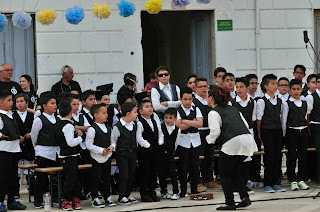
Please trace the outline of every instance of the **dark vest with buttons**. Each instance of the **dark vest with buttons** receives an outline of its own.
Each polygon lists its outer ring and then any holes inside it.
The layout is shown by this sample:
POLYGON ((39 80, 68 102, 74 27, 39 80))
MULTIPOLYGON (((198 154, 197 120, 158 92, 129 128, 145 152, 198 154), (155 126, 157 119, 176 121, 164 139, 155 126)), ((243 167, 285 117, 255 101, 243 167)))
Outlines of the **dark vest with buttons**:
MULTIPOLYGON (((170 101, 169 97, 161 90, 159 84, 154 87, 157 90, 160 95, 160 103, 163 102, 165 102, 170 101)), ((172 101, 178 101, 178 97, 176 89, 176 85, 173 84, 169 84, 171 89, 172 97, 172 101)), ((165 119, 164 118, 164 113, 160 112, 156 112, 160 119, 161 120, 165 119)))
POLYGON ((129 131, 126 127, 122 125, 120 121, 115 124, 116 125, 120 133, 120 135, 117 142, 116 149, 117 153, 119 151, 126 151, 131 152, 137 149, 136 134, 137 129, 137 125, 135 124, 133 124, 133 130, 131 131, 129 131))
POLYGON ((52 124, 42 113, 39 117, 41 119, 42 123, 42 127, 39 133, 37 141, 37 145, 48 146, 59 146, 59 142, 57 138, 57 134, 59 126, 60 119, 55 117, 56 120, 56 124, 52 124))
POLYGON ((195 106, 199 108, 202 114, 203 118, 203 127, 208 127, 208 114, 212 109, 211 107, 207 105, 203 105, 198 99, 194 97, 193 100, 193 104, 194 102, 195 106))
MULTIPOLYGON (((179 112, 181 119, 192 120, 195 118, 196 118, 196 107, 192 106, 190 106, 194 109, 192 110, 190 107, 190 114, 187 116, 185 112, 181 106, 179 106, 177 110, 179 112)), ((185 130, 182 130, 181 133, 185 134, 192 133, 196 133, 198 132, 198 128, 191 127, 185 130)))
POLYGON ((304 101, 302 101, 302 105, 301 107, 297 107, 294 103, 294 102, 288 100, 287 102, 289 110, 288 112, 287 123, 287 127, 296 127, 307 126, 306 114, 307 112, 307 103, 304 101))
POLYGON ((95 121, 93 117, 93 119, 88 115, 90 114, 87 114, 82 108, 81 112, 87 119, 90 125, 92 125, 94 122, 95 121))
POLYGON ((221 132, 221 133, 218 140, 217 138, 216 144, 217 146, 221 146, 228 141, 233 138, 240 135, 246 134, 250 134, 241 117, 239 111, 236 107, 228 106, 219 106, 219 105, 215 107, 214 106, 213 110, 219 113, 220 116, 222 121, 221 132))
POLYGON ((150 145, 149 149, 157 149, 155 148, 159 147, 158 140, 158 129, 156 121, 155 121, 152 116, 151 119, 153 126, 154 130, 153 132, 151 128, 145 119, 140 115, 139 116, 139 121, 142 123, 143 127, 144 131, 143 129, 142 137, 146 140, 147 140, 150 145))
POLYGON ((13 119, 9 118, 7 115, 0 113, 0 116, 3 122, 3 129, 1 131, 2 134, 7 136, 10 138, 6 138, 0 139, 1 140, 11 141, 15 140, 20 139, 20 137, 18 125, 16 121, 13 116, 13 119))
POLYGON ((237 108, 240 111, 247 122, 249 126, 249 129, 253 128, 252 119, 252 115, 254 107, 254 101, 251 97, 247 97, 250 98, 250 99, 246 107, 242 107, 239 102, 236 101, 236 98, 231 100, 232 106, 233 106, 237 108))
POLYGON ((27 112, 26 118, 24 123, 17 112, 16 111, 13 115, 15 120, 18 125, 19 131, 21 136, 25 136, 24 135, 31 132, 32 124, 33 124, 34 116, 32 113, 27 112))
POLYGON ((164 153, 170 154, 174 154, 175 150, 175 144, 177 137, 179 129, 177 126, 175 128, 171 134, 169 134, 166 126, 164 122, 163 124, 162 122, 161 127, 164 137, 164 144, 162 146, 164 153))
POLYGON ((317 92, 313 92, 315 93, 312 93, 312 96, 314 100, 313 108, 310 115, 310 121, 319 122, 320 122, 320 98, 317 92))
POLYGON ((110 146, 111 142, 110 138, 111 136, 111 129, 108 125, 107 127, 106 125, 108 133, 104 133, 100 127, 95 123, 94 122, 91 126, 95 129, 95 132, 94 145, 104 148, 108 148, 110 146))
POLYGON ((264 129, 281 129, 281 123, 280 119, 281 111, 282 100, 279 98, 277 98, 277 103, 278 104, 274 105, 264 96, 262 99, 265 103, 265 107, 264 114, 261 121, 261 128, 264 129))
POLYGON ((78 154, 78 146, 72 147, 69 146, 66 141, 64 133, 63 134, 62 130, 67 124, 71 124, 72 126, 72 122, 69 120, 61 120, 59 124, 58 134, 57 137, 59 142, 60 148, 60 155, 63 156, 69 156, 73 155, 78 154))
POLYGON ((79 115, 79 121, 76 121, 72 116, 71 120, 73 121, 73 125, 76 126, 84 126, 84 116, 81 112, 79 115))

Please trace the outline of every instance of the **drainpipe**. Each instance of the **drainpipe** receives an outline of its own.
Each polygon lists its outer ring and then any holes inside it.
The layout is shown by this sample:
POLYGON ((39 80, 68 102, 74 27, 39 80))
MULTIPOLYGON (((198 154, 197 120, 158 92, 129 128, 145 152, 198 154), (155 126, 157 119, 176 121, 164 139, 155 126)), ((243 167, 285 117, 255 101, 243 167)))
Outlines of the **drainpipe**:
MULTIPOLYGON (((259 0, 256 0, 255 3, 255 39, 256 57, 256 74, 259 80, 261 80, 261 62, 260 45, 260 15, 259 4, 259 0)), ((259 86, 258 89, 260 89, 259 86)))

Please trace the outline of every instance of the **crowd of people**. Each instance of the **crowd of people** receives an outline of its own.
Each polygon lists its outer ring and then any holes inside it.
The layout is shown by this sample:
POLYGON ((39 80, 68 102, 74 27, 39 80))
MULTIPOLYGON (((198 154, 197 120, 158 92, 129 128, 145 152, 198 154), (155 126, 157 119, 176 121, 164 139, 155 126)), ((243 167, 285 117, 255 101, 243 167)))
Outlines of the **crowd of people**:
MULTIPOLYGON (((63 210, 79 210, 83 208, 79 200, 92 199, 91 207, 99 207, 134 204, 139 201, 130 195, 133 190, 140 192, 142 202, 157 202, 161 199, 178 200, 190 194, 199 194, 207 189, 224 189, 225 203, 216 210, 233 210, 251 205, 249 195, 254 193, 247 185, 247 181, 263 183, 263 191, 268 193, 285 192, 285 188, 281 187, 282 169, 282 150, 287 148, 287 177, 293 191, 310 189, 306 182, 313 180, 319 182, 320 160, 320 75, 310 74, 307 78, 307 83, 302 82, 306 74, 306 68, 302 65, 296 65, 293 71, 294 79, 290 80, 284 77, 278 78, 273 74, 268 74, 263 77, 260 84, 263 95, 257 93, 259 82, 258 77, 253 74, 237 78, 220 66, 214 70, 215 85, 208 85, 208 79, 194 75, 189 76, 185 86, 181 87, 170 83, 170 72, 166 66, 160 66, 150 76, 150 81, 141 93, 136 90, 136 76, 130 72, 124 75, 124 84, 117 93, 117 105, 110 104, 110 85, 98 86, 96 91, 90 90, 82 91, 79 84, 73 80, 73 67, 66 65, 61 68, 62 79, 52 86, 52 90, 41 93, 38 97, 29 75, 21 75, 19 84, 11 80, 13 69, 10 64, 3 64, 0 68, 1 77, 0 86, 0 167, 6 172, 0 175, 0 212, 8 210, 23 210, 27 207, 17 200, 19 196, 18 164, 36 163, 41 168, 63 166, 63 210), (78 164, 92 164, 92 168, 87 170, 78 170, 78 164), (261 178, 261 155, 253 153, 263 151, 264 174, 261 178), (234 199, 235 194, 240 194, 240 203, 236 205, 234 199), (111 194, 118 194, 118 203, 112 201, 111 194), (307 152, 307 147, 316 147, 316 152, 307 152), (168 178, 172 186, 172 191, 167 190, 168 178), (155 190, 160 187, 160 198, 155 190), (116 161, 116 167, 111 166, 112 161, 116 161), (213 156, 218 150, 219 158, 213 156), (7 206, 3 203, 7 195, 7 206), (298 173, 295 172, 298 160, 298 173), (191 191, 187 190, 189 181, 191 191), (205 156, 202 161, 198 156, 205 156)), ((36 179, 28 186, 34 197, 34 208, 43 208, 43 194, 49 191, 48 174, 36 172, 36 179)), ((53 187, 53 201, 57 201, 56 189, 53 187)))

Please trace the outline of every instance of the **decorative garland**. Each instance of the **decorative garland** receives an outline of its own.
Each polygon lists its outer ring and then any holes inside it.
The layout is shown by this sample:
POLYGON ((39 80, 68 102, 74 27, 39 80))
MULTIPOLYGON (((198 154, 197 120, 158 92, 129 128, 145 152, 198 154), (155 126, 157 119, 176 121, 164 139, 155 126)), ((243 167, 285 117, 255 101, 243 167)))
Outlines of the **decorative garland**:
POLYGON ((151 14, 158 14, 161 10, 163 5, 161 0, 149 0, 145 2, 145 7, 148 13, 151 14))
POLYGON ((0 32, 4 32, 6 30, 7 24, 8 21, 6 16, 5 15, 0 13, 0 32))
POLYGON ((43 25, 47 25, 51 24, 55 21, 57 14, 56 16, 56 11, 52 9, 49 9, 46 8, 42 9, 42 10, 38 12, 36 17, 37 21, 41 23, 43 25))
POLYGON ((172 0, 172 1, 175 6, 182 7, 186 6, 191 3, 189 2, 192 0, 172 0))
POLYGON ((99 3, 94 3, 92 10, 93 14, 97 17, 101 19, 104 19, 109 18, 110 14, 111 14, 111 10, 109 5, 105 3, 101 5, 100 1, 99 3))
POLYGON ((198 0, 196 1, 200 4, 207 4, 211 2, 211 0, 198 0))
POLYGON ((13 14, 12 19, 13 25, 19 28, 26 29, 30 26, 32 21, 32 17, 27 13, 23 11, 19 11, 21 12, 17 12, 13 14))
POLYGON ((134 4, 130 2, 129 2, 126 0, 121 0, 120 3, 117 4, 119 11, 120 16, 127 17, 133 15, 136 9, 134 4))
POLYGON ((74 6, 74 8, 68 8, 66 11, 66 12, 65 16, 67 21, 71 24, 77 25, 78 24, 82 21, 85 15, 84 14, 83 8, 77 7, 79 6, 74 6))

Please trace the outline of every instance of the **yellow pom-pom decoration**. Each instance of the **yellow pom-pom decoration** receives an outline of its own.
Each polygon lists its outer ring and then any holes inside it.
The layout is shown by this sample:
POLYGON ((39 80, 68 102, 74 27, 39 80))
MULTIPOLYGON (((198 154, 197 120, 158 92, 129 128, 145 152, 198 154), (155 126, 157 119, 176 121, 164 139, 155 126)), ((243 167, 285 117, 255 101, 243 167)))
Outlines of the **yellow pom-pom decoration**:
POLYGON ((45 8, 43 9, 37 13, 37 18, 36 16, 37 22, 38 20, 41 24, 46 25, 52 24, 55 20, 57 15, 56 16, 56 11, 52 9, 49 9, 45 8))
POLYGON ((101 19, 105 19, 109 17, 111 13, 111 10, 108 4, 105 3, 101 5, 101 3, 94 3, 92 10, 94 15, 99 18, 101 19))
POLYGON ((145 7, 148 13, 151 14, 158 14, 161 10, 163 5, 161 0, 149 0, 145 2, 145 7))

